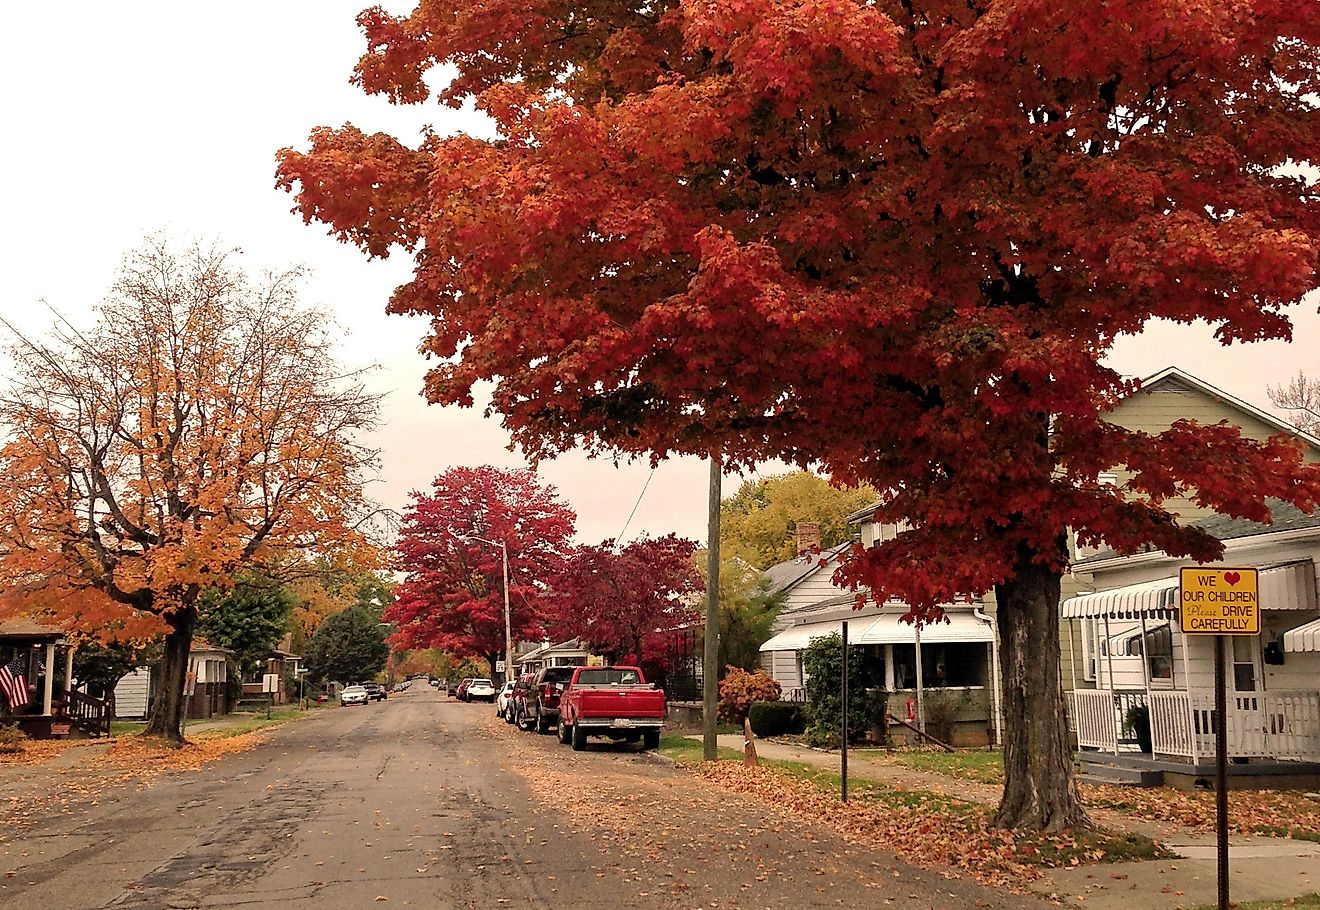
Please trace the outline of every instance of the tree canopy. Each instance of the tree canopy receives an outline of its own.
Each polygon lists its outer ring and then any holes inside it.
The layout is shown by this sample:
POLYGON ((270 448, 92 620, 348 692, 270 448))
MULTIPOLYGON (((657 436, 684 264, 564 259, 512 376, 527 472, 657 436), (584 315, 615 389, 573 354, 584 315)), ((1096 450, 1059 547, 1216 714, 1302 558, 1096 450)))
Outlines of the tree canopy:
POLYGON ((203 592, 198 603, 199 617, 198 631, 211 643, 232 651, 242 671, 248 673, 256 669, 289 629, 295 599, 286 587, 275 580, 258 573, 243 573, 229 589, 210 588, 203 592))
POLYGON ((487 466, 451 468, 437 477, 428 493, 413 492, 395 547, 398 567, 405 575, 384 618, 396 624, 395 643, 402 648, 439 648, 461 657, 479 656, 489 660, 492 676, 496 661, 504 650, 505 634, 501 542, 507 546, 511 624, 514 641, 542 638, 547 582, 562 571, 576 517, 551 485, 541 482, 531 470, 505 470, 487 466))
POLYGON ((554 630, 556 639, 577 638, 615 662, 643 664, 661 660, 667 634, 696 623, 700 619, 695 597, 705 586, 693 558, 697 544, 672 534, 659 537, 641 537, 619 548, 610 539, 597 546, 582 546, 572 552, 558 575, 549 581, 554 595, 547 614, 547 624, 554 630))
POLYGON ((327 316, 297 303, 298 269, 249 280, 231 251, 199 247, 178 251, 156 238, 126 257, 110 297, 100 306, 95 324, 80 329, 62 322, 45 340, 14 336, 15 374, 0 403, 0 580, 4 593, 0 608, 30 613, 81 629, 115 628, 117 637, 166 632, 160 686, 147 733, 179 739, 187 658, 202 590, 227 587, 240 570, 314 547, 324 553, 365 552, 363 484, 376 459, 357 437, 374 423, 378 400, 338 364, 327 316))
POLYGON ((1320 158, 1320 21, 1306 4, 1006 0, 1002 2, 759 0, 743 3, 486 3, 478 16, 458 0, 436 0, 398 17, 376 7, 360 15, 368 46, 354 76, 365 90, 405 103, 473 103, 491 118, 496 138, 426 135, 417 147, 351 127, 315 129, 308 151, 282 150, 278 176, 304 214, 375 257, 408 250, 417 267, 388 306, 429 319, 427 393, 434 402, 472 405, 477 382, 493 382, 492 408, 533 458, 579 445, 596 452, 717 454, 736 467, 778 457, 884 491, 879 520, 905 524, 905 533, 853 559, 849 579, 908 602, 914 619, 938 616, 941 603, 995 589, 1003 642, 1006 779, 998 822, 1060 830, 1087 824, 1074 784, 1058 679, 1058 596, 1068 530, 1126 553, 1148 546, 1206 561, 1223 550, 1203 529, 1182 525, 1162 503, 1178 494, 1224 514, 1268 521, 1267 496, 1314 508, 1320 481, 1291 440, 1249 441, 1232 428, 1179 421, 1161 434, 1119 427, 1104 416, 1134 385, 1103 363, 1111 342, 1157 318, 1208 322, 1224 343, 1290 337, 1287 308, 1317 286, 1320 201, 1303 166, 1320 158), (1116 464, 1132 473, 1121 488, 1097 480, 1116 464))
POLYGON ((736 493, 721 502, 721 557, 727 559, 736 556, 761 569, 798 556, 795 533, 799 522, 810 522, 819 525, 820 547, 827 549, 852 539, 855 530, 846 520, 848 515, 874 503, 879 497, 869 485, 858 488, 838 488, 813 471, 798 472, 743 481, 736 493))
POLYGON ((386 631, 377 614, 359 605, 327 617, 309 640, 306 661, 309 678, 314 681, 326 680, 349 683, 371 680, 385 668, 390 649, 386 641, 386 631))

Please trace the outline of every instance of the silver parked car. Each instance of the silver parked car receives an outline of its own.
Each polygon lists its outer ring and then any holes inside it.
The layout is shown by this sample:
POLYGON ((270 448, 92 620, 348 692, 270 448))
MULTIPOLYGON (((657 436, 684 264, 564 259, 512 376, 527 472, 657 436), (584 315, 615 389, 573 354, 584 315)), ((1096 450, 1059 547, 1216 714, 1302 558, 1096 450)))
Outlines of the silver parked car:
POLYGON ((344 688, 340 694, 340 702, 342 706, 357 704, 366 705, 369 699, 368 693, 365 687, 360 685, 352 685, 344 688))

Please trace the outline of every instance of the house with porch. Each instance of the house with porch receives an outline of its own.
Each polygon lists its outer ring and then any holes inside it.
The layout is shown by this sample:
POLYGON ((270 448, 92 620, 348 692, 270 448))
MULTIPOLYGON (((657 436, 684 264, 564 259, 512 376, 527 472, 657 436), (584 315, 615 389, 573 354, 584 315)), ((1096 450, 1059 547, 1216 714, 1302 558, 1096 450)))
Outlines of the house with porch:
MULTIPOLYGON (((806 701, 803 653, 814 639, 841 632, 843 621, 849 624, 850 653, 862 662, 868 685, 886 692, 889 713, 924 727, 923 707, 937 701, 954 714, 952 735, 959 745, 979 745, 1000 741, 999 670, 994 621, 982 602, 945 605, 945 620, 918 627, 901 620, 909 606, 897 600, 879 603, 868 597, 857 608, 857 593, 835 583, 833 576, 852 541, 815 554, 808 553, 765 570, 771 592, 783 594, 785 604, 775 620, 772 637, 760 646, 763 669, 780 684, 783 700, 806 701)), ((874 506, 849 515, 849 522, 857 526, 861 544, 868 547, 892 538, 901 530, 898 525, 876 522, 874 506)), ((887 735, 904 739, 910 731, 901 724, 891 724, 887 735)))
POLYGON ((110 717, 108 703, 75 690, 73 683, 73 662, 76 646, 68 640, 61 629, 22 618, 0 621, 0 725, 15 725, 32 738, 53 738, 69 736, 77 729, 88 736, 108 735, 110 717))
MULTIPOLYGON (((1109 550, 1078 550, 1071 574, 1076 590, 1061 603, 1063 663, 1073 728, 1089 774, 1138 782, 1197 783, 1212 764, 1218 719, 1213 708, 1213 639, 1182 636, 1178 611, 1178 569, 1190 563, 1157 551, 1123 557, 1109 550)), ((1285 503, 1272 503, 1273 524, 1263 525, 1215 514, 1187 499, 1170 499, 1164 504, 1186 524, 1202 527, 1225 543, 1224 564, 1259 568, 1263 631, 1259 638, 1232 638, 1229 704, 1226 719, 1235 777, 1269 777, 1278 783, 1320 771, 1320 727, 1320 653, 1310 649, 1318 613, 1315 558, 1320 551, 1320 515, 1307 516, 1285 503)), ((1307 461, 1320 461, 1320 439, 1173 366, 1143 381, 1140 390, 1117 405, 1108 420, 1131 429, 1157 433, 1183 418, 1210 425, 1224 420, 1257 441, 1284 433, 1302 443, 1307 461)), ((1108 480, 1121 485, 1128 475, 1119 465, 1108 480)))
MULTIPOLYGON (((1082 645, 1079 681, 1071 694, 1074 731, 1087 769, 1103 777, 1114 767, 1153 773, 1186 784, 1211 775, 1219 722, 1214 707, 1214 640, 1212 636, 1186 636, 1179 630, 1178 569, 1193 563, 1157 551, 1126 557, 1104 551, 1080 560, 1074 569, 1094 579, 1096 591, 1066 599, 1060 607, 1064 619, 1080 625, 1082 645)), ((1224 541, 1223 565, 1259 568, 1261 635, 1230 638, 1227 714, 1224 719, 1235 777, 1275 777, 1275 782, 1312 785, 1320 779, 1320 598, 1317 589, 1316 562, 1320 558, 1320 515, 1305 515, 1282 502, 1272 503, 1272 525, 1215 516, 1194 523, 1224 541)), ((1152 782, 1150 773, 1140 773, 1130 779, 1152 782)))

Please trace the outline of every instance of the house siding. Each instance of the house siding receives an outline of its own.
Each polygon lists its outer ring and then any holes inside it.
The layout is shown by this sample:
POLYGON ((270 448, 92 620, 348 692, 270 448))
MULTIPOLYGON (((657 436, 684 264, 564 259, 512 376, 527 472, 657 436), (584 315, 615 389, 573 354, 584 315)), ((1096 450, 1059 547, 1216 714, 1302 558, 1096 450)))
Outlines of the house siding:
POLYGON ((114 689, 115 717, 134 719, 146 717, 149 702, 150 682, 150 671, 144 667, 131 672, 122 678, 114 689))

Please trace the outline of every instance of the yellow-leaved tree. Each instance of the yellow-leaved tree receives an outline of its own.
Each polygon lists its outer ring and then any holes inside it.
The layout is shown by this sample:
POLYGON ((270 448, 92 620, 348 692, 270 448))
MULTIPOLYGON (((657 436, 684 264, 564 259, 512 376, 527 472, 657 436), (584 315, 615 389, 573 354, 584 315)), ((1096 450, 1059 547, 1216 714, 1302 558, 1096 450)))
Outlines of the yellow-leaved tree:
POLYGON ((359 439, 375 422, 379 399, 365 390, 360 374, 345 373, 334 357, 334 327, 323 313, 298 304, 299 269, 249 278, 238 265, 236 252, 197 245, 179 251, 159 237, 126 257, 111 293, 86 329, 61 323, 40 340, 13 330, 13 377, 0 405, 0 586, 5 592, 0 609, 53 618, 83 628, 154 622, 165 634, 158 689, 146 733, 180 741, 189 651, 203 589, 226 586, 241 567, 287 561, 292 552, 313 551, 370 563, 372 547, 364 531, 373 511, 362 490, 377 455, 359 439))

